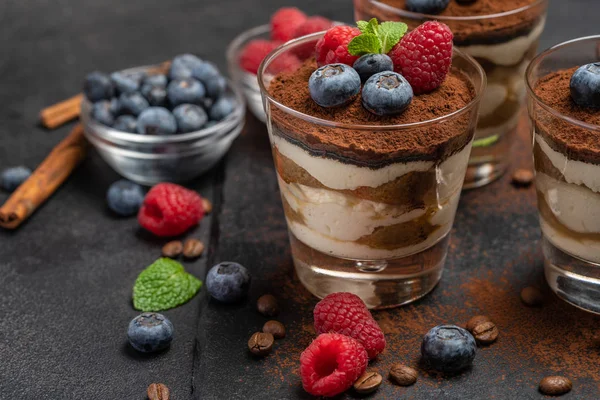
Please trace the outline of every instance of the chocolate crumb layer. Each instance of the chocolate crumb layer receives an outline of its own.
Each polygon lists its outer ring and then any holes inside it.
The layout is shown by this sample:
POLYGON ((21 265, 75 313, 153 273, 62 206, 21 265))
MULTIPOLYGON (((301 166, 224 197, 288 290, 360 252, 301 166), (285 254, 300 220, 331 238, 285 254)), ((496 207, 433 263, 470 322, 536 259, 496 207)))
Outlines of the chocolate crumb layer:
POLYGON ((564 154, 570 159, 595 164, 600 164, 600 109, 586 108, 577 105, 572 99, 570 93, 570 78, 578 67, 554 72, 540 79, 534 89, 535 94, 545 104, 560 114, 588 124, 598 126, 597 130, 587 129, 568 122, 551 114, 537 105, 535 115, 536 132, 541 135, 554 150, 564 154))
MULTIPOLYGON (((473 112, 465 112, 442 123, 428 125, 409 129, 389 130, 356 130, 319 125, 287 113, 276 106, 272 106, 273 133, 281 136, 293 143, 302 147, 313 155, 337 159, 342 162, 377 168, 397 162, 406 162, 420 160, 432 161, 439 163, 466 146, 471 140, 474 134, 473 112)), ((443 84, 433 92, 415 96, 410 106, 400 115, 383 117, 372 114, 362 106, 360 95, 348 105, 336 108, 322 108, 311 99, 308 87, 309 77, 317 67, 314 59, 306 61, 300 69, 292 73, 283 73, 274 78, 269 88, 270 93, 276 101, 298 112, 325 120, 347 124, 372 125, 391 125, 415 123, 445 116, 466 107, 475 98, 475 91, 471 82, 462 72, 452 69, 443 84)))

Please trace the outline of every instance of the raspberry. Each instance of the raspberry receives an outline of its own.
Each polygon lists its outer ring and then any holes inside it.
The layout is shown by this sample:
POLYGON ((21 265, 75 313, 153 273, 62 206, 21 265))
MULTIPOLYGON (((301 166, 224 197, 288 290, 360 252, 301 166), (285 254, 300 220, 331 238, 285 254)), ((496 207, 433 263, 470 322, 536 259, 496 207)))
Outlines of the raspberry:
POLYGON ((241 67, 245 70, 251 73, 256 74, 261 63, 268 54, 277 47, 277 43, 271 41, 258 39, 251 41, 245 46, 240 55, 239 62, 241 67))
POLYGON ((300 357, 301 366, 300 371, 304 389, 312 395, 332 397, 349 389, 358 378, 365 372, 368 362, 367 354, 363 346, 352 338, 337 333, 326 333, 318 336, 303 352, 300 357))
POLYGON ((317 43, 315 48, 316 54, 316 59, 319 66, 335 63, 343 63, 352 66, 353 64, 359 57, 350 55, 348 51, 348 44, 353 38, 361 34, 360 29, 348 26, 336 26, 329 29, 321 39, 317 43))
POLYGON ((183 233, 196 224, 201 220, 204 214, 202 199, 197 193, 175 184, 169 183, 161 183, 156 185, 148 192, 140 209, 138 216, 138 220, 141 226, 158 236, 175 236, 183 233))
POLYGON ((415 94, 429 92, 440 86, 449 72, 452 60, 453 40, 453 35, 448 25, 435 21, 427 21, 404 36, 400 42, 393 47, 389 54, 394 63, 395 71, 403 75, 410 83, 415 94))
POLYGON ((374 358, 384 350, 386 343, 384 335, 382 331, 361 299, 357 296, 351 293, 340 292, 328 295, 315 306, 314 313, 314 322, 316 333, 334 332, 349 336, 360 342, 365 348, 370 359, 374 358))
POLYGON ((294 7, 283 7, 274 13, 271 18, 271 38, 276 41, 286 42, 294 38, 294 35, 297 28, 304 23, 307 17, 302 11, 294 7))
POLYGON ((285 52, 278 55, 269 65, 268 70, 270 74, 277 74, 283 72, 292 72, 296 70, 301 67, 301 62, 298 57, 290 52, 285 52))
MULTIPOLYGON (((318 16, 314 16, 307 19, 303 24, 299 26, 295 32, 294 36, 295 38, 326 30, 332 26, 332 22, 328 19, 323 17, 318 16)), ((314 52, 314 42, 297 46, 295 50, 296 55, 301 59, 306 59, 312 56, 314 52)))

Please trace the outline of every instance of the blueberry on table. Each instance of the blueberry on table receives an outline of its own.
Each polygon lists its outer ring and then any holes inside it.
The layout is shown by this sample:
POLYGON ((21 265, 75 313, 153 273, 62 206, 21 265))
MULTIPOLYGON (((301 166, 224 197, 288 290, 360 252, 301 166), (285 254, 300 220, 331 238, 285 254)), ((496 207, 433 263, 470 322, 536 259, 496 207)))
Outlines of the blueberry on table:
POLYGON ((582 66, 575 71, 570 80, 570 90, 573 101, 577 104, 583 107, 600 108, 600 63, 593 63, 582 66))
POLYGON ((466 330, 457 326, 451 325, 441 325, 433 328, 424 336, 421 349, 422 360, 430 367, 438 371, 443 372, 452 373, 457 372, 471 365, 476 355, 476 342, 473 336, 466 330))
POLYGON ((233 303, 239 301, 247 295, 251 280, 251 277, 247 269, 238 263, 232 262, 222 262, 212 267, 209 271, 206 278, 206 288, 210 295, 217 300, 224 303, 233 303))
POLYGON ((132 320, 129 325, 127 333, 130 345, 138 351, 145 353, 150 353, 159 351, 168 347, 172 341, 174 328, 170 320, 163 315, 158 313, 143 313, 132 320))
POLYGON ((438 14, 445 10, 448 7, 450 0, 406 0, 406 9, 409 11, 426 14, 438 14))
POLYGON ((190 54, 184 54, 176 56, 172 61, 169 71, 169 79, 174 80, 187 79, 193 77, 192 73, 193 69, 201 65, 203 61, 194 55, 190 54))
POLYGON ((200 80, 204 84, 210 80, 216 77, 221 75, 219 70, 213 63, 209 62, 203 62, 203 63, 195 66, 192 70, 192 76, 196 79, 200 80))
POLYGON ((346 104, 355 98, 360 91, 361 85, 361 79, 357 72, 350 66, 343 64, 329 64, 319 68, 312 73, 309 79, 309 89, 312 99, 319 105, 323 107, 336 107, 346 104))
POLYGON ((99 71, 94 71, 86 76, 83 90, 86 97, 89 101, 94 102, 110 99, 114 94, 114 86, 109 76, 99 71))
POLYGON ((173 109, 173 114, 176 120, 178 128, 178 132, 183 133, 196 131, 202 128, 208 122, 208 117, 204 109, 198 105, 190 104, 182 104, 173 109))
POLYGON ((113 125, 112 124, 113 129, 124 132, 131 133, 137 133, 137 118, 131 115, 124 115, 117 117, 113 125))
POLYGON ((222 75, 218 75, 209 80, 203 81, 206 91, 206 95, 211 99, 216 100, 224 93, 226 89, 227 83, 226 79, 222 75))
POLYGON ((374 114, 382 116, 398 114, 405 110, 409 105, 413 98, 413 91, 411 86, 403 76, 393 71, 384 71, 376 74, 369 78, 364 85, 362 92, 362 103, 365 108, 374 114))
POLYGON ((102 100, 97 102, 92 105, 91 113, 91 117, 98 122, 104 125, 108 126, 112 126, 114 122, 114 116, 113 112, 114 106, 111 102, 106 100, 102 100))
POLYGON ((141 134, 152 135, 167 135, 176 133, 177 129, 177 124, 175 119, 171 112, 165 108, 161 107, 149 107, 139 115, 137 123, 137 132, 141 134))
POLYGON ((139 185, 127 180, 123 179, 112 183, 107 192, 107 202, 108 206, 112 211, 121 216, 131 216, 137 213, 144 199, 145 194, 143 188, 139 185))
POLYGON ((154 86, 146 83, 141 86, 141 93, 145 98, 151 106, 159 106, 163 107, 167 105, 167 92, 165 87, 159 86, 154 86))
POLYGON ((12 192, 18 188, 32 173, 31 169, 24 166, 17 166, 8 168, 2 171, 0 178, 0 185, 5 191, 12 192))
POLYGON ((158 74, 154 75, 149 75, 144 78, 142 82, 142 86, 147 85, 166 88, 168 81, 166 75, 161 74, 158 74))
POLYGON ((224 119, 233 112, 234 108, 234 104, 233 100, 225 96, 220 98, 214 103, 210 109, 209 114, 210 120, 215 121, 220 121, 224 119))
POLYGON ((364 82, 373 75, 380 72, 389 71, 393 71, 393 61, 388 55, 384 54, 366 54, 362 56, 354 63, 353 68, 356 70, 360 77, 362 82, 364 82))
POLYGON ((112 82, 118 94, 136 92, 140 86, 141 76, 137 75, 127 75, 121 72, 113 72, 110 76, 112 82))
POLYGON ((195 79, 185 79, 181 80, 174 80, 170 82, 167 88, 167 93, 168 99, 172 107, 176 107, 177 105, 186 103, 193 104, 200 104, 205 96, 206 93, 204 85, 195 79))

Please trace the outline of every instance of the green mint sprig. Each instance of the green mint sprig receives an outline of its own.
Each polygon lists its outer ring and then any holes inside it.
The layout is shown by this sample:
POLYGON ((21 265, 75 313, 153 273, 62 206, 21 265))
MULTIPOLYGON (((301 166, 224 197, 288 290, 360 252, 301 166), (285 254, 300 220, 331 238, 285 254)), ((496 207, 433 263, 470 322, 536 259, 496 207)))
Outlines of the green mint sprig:
POLYGON ((369 21, 358 21, 357 24, 361 34, 352 39, 348 46, 348 50, 351 55, 358 56, 373 53, 379 53, 386 54, 396 45, 407 32, 408 27, 405 23, 399 22, 383 22, 380 25, 375 17, 369 21))
POLYGON ((185 303, 195 296, 202 284, 200 280, 186 272, 183 266, 178 262, 168 258, 160 258, 141 272, 135 282, 133 290, 133 301, 135 309, 143 311, 161 311, 176 307, 185 303))

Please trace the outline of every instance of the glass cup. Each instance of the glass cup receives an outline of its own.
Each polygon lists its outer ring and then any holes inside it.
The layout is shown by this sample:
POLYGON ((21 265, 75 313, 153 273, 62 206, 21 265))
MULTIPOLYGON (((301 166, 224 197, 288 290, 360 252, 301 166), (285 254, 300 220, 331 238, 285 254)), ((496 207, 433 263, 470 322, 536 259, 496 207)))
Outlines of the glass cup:
MULTIPOLYGON (((278 61, 302 48, 313 46, 324 32, 287 42, 264 60, 258 74, 283 206, 289 231, 293 260, 298 277, 309 291, 321 298, 331 293, 343 291, 358 294, 369 308, 388 308, 411 302, 423 296, 433 289, 441 277, 448 248, 449 236, 458 203, 474 135, 479 105, 486 82, 483 70, 472 58, 459 51, 454 52, 453 68, 463 73, 472 83, 475 95, 472 101, 457 111, 431 120, 401 125, 366 125, 343 123, 316 118, 279 103, 269 93, 269 84, 277 73, 276 67, 284 63, 278 61), (399 141, 406 135, 424 135, 419 137, 435 137, 450 129, 456 133, 452 139, 438 142, 431 148, 427 159, 418 158, 423 154, 381 154, 377 165, 368 164, 346 148, 342 157, 335 144, 310 142, 304 132, 320 132, 333 137, 357 137, 365 134, 399 141)), ((371 150, 362 147, 363 154, 371 150)))
MULTIPOLYGON (((600 141, 600 125, 591 125, 564 114, 538 96, 534 90, 545 76, 554 72, 600 61, 600 35, 573 40, 553 47, 537 56, 527 69, 528 109, 532 124, 539 218, 542 232, 542 246, 545 259, 545 276, 550 287, 559 297, 582 309, 600 314, 600 150, 587 148, 581 144, 600 141)), ((566 77, 561 87, 561 95, 569 95, 568 82, 566 77)))
POLYGON ((454 43, 461 51, 472 56, 481 64, 487 75, 487 89, 481 102, 480 113, 470 160, 464 183, 464 188, 473 188, 485 185, 500 177, 507 169, 510 159, 510 150, 526 97, 524 74, 526 67, 537 52, 538 40, 544 28, 547 8, 547 0, 537 0, 527 6, 499 14, 470 16, 427 15, 406 11, 375 0, 354 0, 355 20, 368 20, 374 17, 381 21, 401 21, 407 23, 412 30, 427 20, 436 20, 447 24, 455 34, 454 43))

